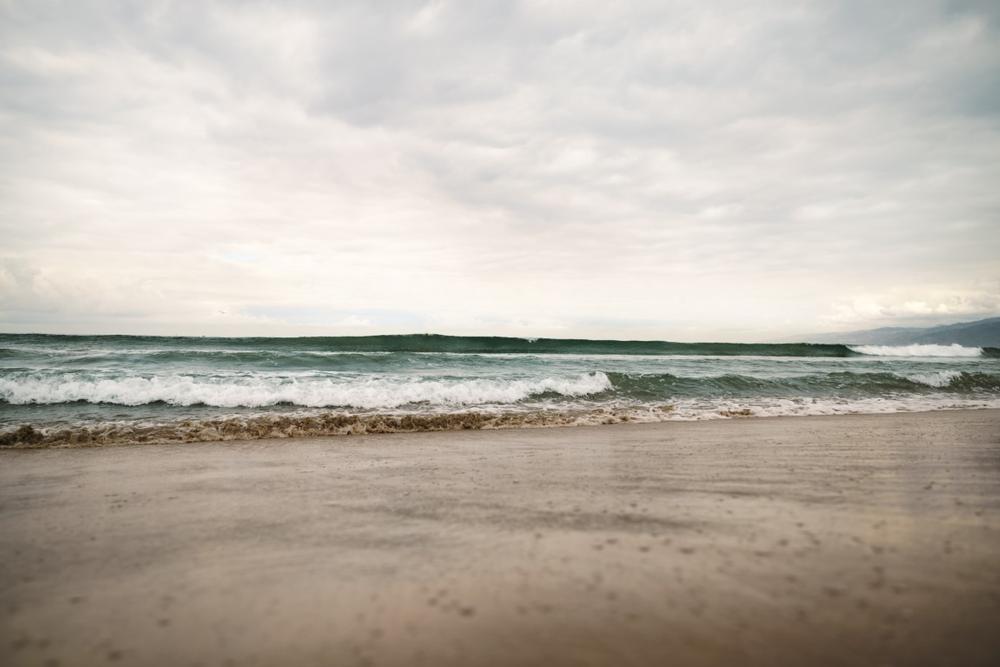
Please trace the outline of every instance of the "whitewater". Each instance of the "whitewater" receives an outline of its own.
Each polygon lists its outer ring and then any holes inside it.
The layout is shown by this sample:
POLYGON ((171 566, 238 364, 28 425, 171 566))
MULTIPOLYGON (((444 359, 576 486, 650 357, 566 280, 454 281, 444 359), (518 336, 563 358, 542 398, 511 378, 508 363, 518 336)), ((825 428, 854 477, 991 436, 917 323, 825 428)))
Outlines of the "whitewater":
POLYGON ((228 338, 0 335, 0 445, 198 440, 472 428, 490 428, 791 415, 869 413, 1000 407, 1000 350, 946 345, 872 346, 788 344, 677 343, 658 341, 609 341, 437 336, 432 335, 317 338, 228 338))

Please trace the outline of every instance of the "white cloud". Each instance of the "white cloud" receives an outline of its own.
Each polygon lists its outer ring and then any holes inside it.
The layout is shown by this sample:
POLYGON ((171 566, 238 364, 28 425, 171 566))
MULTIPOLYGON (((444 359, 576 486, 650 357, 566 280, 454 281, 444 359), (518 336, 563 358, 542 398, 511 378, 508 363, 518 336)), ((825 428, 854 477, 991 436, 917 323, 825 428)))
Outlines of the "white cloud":
POLYGON ((492 3, 426 2, 372 3, 53 3, 24 1, 0 6, 0 231, 0 329, 242 334, 436 330, 449 332, 707 338, 761 338, 793 330, 999 313, 994 286, 1000 277, 1000 88, 1000 17, 990 2, 819 2, 783 8, 769 2, 492 3), (319 307, 340 315, 305 316, 319 307), (368 311, 407 314, 374 318, 368 311))
POLYGON ((860 323, 892 324, 897 323, 924 325, 990 316, 1000 312, 1000 281, 991 285, 982 285, 977 288, 958 290, 947 288, 898 289, 879 294, 866 294, 838 303, 834 314, 826 320, 833 325, 848 325, 860 323))

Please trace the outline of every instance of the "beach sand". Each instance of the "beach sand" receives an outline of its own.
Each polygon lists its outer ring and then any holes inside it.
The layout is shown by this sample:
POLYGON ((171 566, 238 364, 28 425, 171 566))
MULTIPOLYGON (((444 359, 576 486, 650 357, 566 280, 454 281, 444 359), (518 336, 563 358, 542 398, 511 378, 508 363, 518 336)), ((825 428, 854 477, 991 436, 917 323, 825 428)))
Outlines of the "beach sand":
POLYGON ((0 663, 7 665, 763 665, 1000 664, 1000 410, 916 414, 727 420, 710 422, 413 434, 267 441, 0 451, 0 663))

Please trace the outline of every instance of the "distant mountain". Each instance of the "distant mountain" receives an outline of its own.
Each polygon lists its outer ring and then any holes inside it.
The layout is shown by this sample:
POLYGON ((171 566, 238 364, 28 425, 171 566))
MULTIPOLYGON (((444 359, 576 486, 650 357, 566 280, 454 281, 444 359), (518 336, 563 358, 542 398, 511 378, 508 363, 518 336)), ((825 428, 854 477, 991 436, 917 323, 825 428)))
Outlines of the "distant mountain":
POLYGON ((804 340, 808 342, 868 345, 952 344, 974 347, 1000 347, 1000 316, 976 321, 921 328, 889 327, 858 331, 807 336, 804 340))

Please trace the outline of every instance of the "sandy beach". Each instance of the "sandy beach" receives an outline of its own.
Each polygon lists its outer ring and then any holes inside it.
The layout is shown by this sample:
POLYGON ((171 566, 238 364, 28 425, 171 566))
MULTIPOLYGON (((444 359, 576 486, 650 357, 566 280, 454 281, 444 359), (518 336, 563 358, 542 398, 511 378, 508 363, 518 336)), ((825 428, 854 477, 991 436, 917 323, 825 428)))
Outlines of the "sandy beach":
POLYGON ((998 664, 1000 647, 1000 410, 911 414, 728 420, 724 421, 93 448, 0 451, 0 662, 6 665, 450 665, 998 664))

